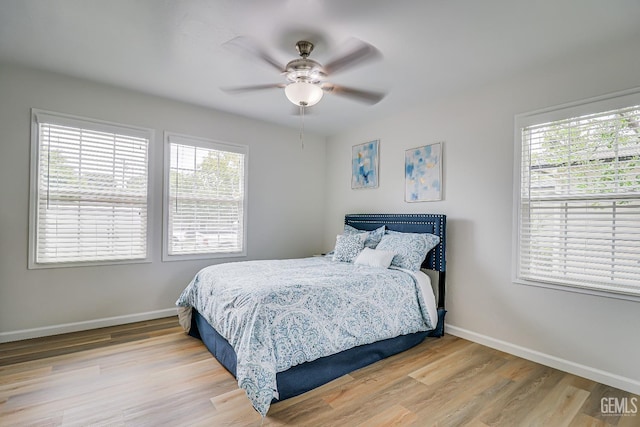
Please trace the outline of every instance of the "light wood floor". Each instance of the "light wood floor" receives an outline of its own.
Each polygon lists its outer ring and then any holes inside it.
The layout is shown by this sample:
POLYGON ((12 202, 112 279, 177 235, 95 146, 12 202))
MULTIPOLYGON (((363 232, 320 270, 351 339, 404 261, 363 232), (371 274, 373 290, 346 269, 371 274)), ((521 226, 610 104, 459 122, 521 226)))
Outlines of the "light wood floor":
MULTIPOLYGON (((261 420, 234 379, 208 352, 201 342, 184 334, 173 317, 127 325, 11 343, 0 344, 0 426, 83 426, 87 425, 104 426, 194 426, 260 426, 261 420)), ((309 393, 272 405, 264 426, 387 426, 391 425, 440 426, 518 426, 533 425, 558 426, 640 426, 640 416, 609 416, 601 413, 601 397, 633 398, 637 396, 448 335, 440 339, 428 339, 417 347, 347 375, 309 393)))

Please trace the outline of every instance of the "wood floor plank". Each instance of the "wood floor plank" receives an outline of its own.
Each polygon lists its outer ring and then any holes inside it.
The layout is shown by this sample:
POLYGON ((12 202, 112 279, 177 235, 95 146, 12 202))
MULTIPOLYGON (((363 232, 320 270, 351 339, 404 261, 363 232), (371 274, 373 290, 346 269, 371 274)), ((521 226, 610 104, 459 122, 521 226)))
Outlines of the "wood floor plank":
POLYGON ((579 413, 574 418, 569 425, 569 427, 611 427, 612 425, 607 423, 603 421, 589 416, 583 413, 579 413))
POLYGON ((427 385, 433 385, 460 374, 467 371, 472 367, 482 363, 490 359, 496 359, 495 355, 484 351, 480 345, 475 344, 463 349, 449 354, 430 364, 410 373, 409 376, 427 385))
POLYGON ((347 374, 317 388, 310 391, 286 400, 273 403, 270 409, 269 414, 269 418, 278 417, 288 418, 289 414, 300 413, 312 407, 325 407, 328 405, 323 398, 326 394, 341 388, 354 381, 354 378, 347 374))
POLYGON ((401 404, 406 407, 421 396, 426 391, 424 385, 409 377, 405 376, 401 379, 390 383, 388 387, 378 391, 369 395, 363 395, 356 399, 352 399, 339 407, 332 410, 315 413, 309 418, 308 425, 346 426, 356 425, 366 420, 371 418, 372 414, 382 411, 387 411, 396 404, 401 404), (403 398, 410 397, 403 401, 403 398))
POLYGON ((403 426, 411 425, 417 421, 417 415, 400 405, 393 405, 393 406, 381 412, 374 415, 369 419, 357 425, 359 427, 380 427, 403 426))
MULTIPOLYGON (((629 397, 629 394, 616 388, 601 384, 596 384, 584 405, 582 412, 592 417, 613 425, 618 425, 621 416, 614 414, 603 414, 601 410, 601 403, 603 398, 613 398, 621 400, 626 397, 629 397)), ((640 400, 638 400, 638 406, 640 410, 640 400)))
POLYGON ((493 426, 512 426, 516 425, 527 416, 529 412, 562 378, 564 373, 538 364, 537 369, 531 371, 529 376, 506 386, 496 396, 489 406, 478 415, 477 419, 485 424, 493 426))
POLYGON ((488 359, 485 364, 476 366, 464 377, 460 377, 455 385, 456 391, 449 394, 448 403, 440 408, 429 408, 419 414, 423 414, 438 425, 463 425, 472 421, 477 414, 493 402, 497 394, 510 384, 511 380, 495 375, 485 375, 494 370, 506 361, 502 359, 488 359))
POLYGON ((566 426, 623 427, 640 426, 640 414, 603 414, 600 407, 602 398, 639 399, 636 395, 547 367, 452 336, 426 340, 414 348, 358 370, 302 395, 274 404, 264 419, 254 410, 233 376, 212 357, 201 342, 183 333, 174 317, 0 345, 0 425, 17 426, 250 426, 475 426, 566 426))
MULTIPOLYGON (((636 427, 640 426, 640 422, 639 418, 640 416, 640 412, 631 413, 627 415, 619 417, 617 424, 617 427, 636 427)), ((637 404, 638 410, 640 410, 640 399, 638 399, 637 404)))
POLYGON ((589 395, 589 392, 570 385, 564 379, 558 383, 556 387, 549 392, 529 413, 523 420, 523 424, 532 426, 537 425, 541 426, 548 425, 561 427, 570 425, 589 395))

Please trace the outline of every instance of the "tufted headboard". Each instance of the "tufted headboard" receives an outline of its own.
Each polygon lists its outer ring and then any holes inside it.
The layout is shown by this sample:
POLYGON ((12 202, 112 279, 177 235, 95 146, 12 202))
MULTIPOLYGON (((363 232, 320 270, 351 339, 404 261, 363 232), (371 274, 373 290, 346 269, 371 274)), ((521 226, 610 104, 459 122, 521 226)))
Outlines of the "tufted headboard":
POLYGON ((349 214, 345 216, 345 224, 361 230, 371 231, 384 225, 390 230, 401 232, 420 233, 428 233, 436 235, 440 237, 440 243, 433 249, 429 253, 421 268, 438 271, 439 275, 438 282, 438 308, 444 308, 445 292, 446 250, 446 215, 436 214, 349 214))

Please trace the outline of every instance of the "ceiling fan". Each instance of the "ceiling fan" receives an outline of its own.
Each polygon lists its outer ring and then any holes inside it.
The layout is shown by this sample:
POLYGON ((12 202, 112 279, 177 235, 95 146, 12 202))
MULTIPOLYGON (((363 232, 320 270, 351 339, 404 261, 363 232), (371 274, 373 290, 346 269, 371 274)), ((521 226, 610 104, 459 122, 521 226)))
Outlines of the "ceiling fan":
POLYGON ((285 78, 285 82, 279 83, 226 88, 222 89, 228 92, 235 93, 277 88, 284 88, 285 95, 295 105, 303 109, 317 104, 322 98, 325 92, 347 97, 364 103, 375 104, 384 98, 385 93, 357 89, 339 85, 326 81, 328 76, 361 63, 372 60, 381 56, 378 50, 373 46, 367 43, 356 39, 352 41, 352 48, 345 54, 323 65, 309 57, 314 48, 314 43, 304 40, 298 41, 295 45, 300 57, 290 61, 284 66, 274 59, 249 39, 241 36, 237 37, 226 43, 231 46, 237 46, 259 58, 280 72, 285 78))

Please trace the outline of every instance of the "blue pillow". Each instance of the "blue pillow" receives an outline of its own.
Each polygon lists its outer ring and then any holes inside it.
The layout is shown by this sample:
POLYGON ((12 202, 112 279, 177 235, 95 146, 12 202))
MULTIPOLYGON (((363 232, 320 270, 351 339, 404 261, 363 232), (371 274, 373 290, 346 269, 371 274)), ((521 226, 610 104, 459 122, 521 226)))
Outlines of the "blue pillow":
POLYGON ((426 233, 404 233, 392 231, 388 231, 381 240, 376 249, 381 250, 391 251, 396 254, 393 259, 391 265, 409 270, 416 271, 420 270, 421 266, 430 250, 437 246, 440 240, 438 236, 426 233))
POLYGON ((353 262, 364 248, 364 243, 367 233, 349 234, 338 235, 336 239, 336 244, 333 256, 333 261, 346 262, 353 262))
POLYGON ((373 249, 375 249, 384 235, 385 233, 385 227, 384 225, 374 230, 370 231, 360 230, 353 227, 345 224, 344 229, 344 234, 347 235, 363 233, 367 233, 367 237, 363 246, 373 249))

